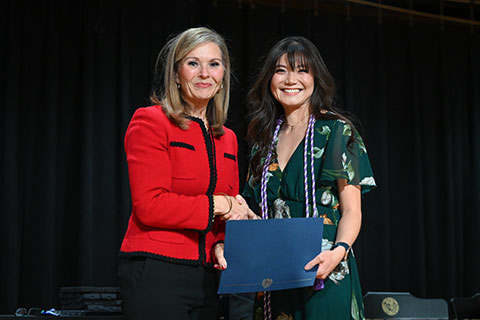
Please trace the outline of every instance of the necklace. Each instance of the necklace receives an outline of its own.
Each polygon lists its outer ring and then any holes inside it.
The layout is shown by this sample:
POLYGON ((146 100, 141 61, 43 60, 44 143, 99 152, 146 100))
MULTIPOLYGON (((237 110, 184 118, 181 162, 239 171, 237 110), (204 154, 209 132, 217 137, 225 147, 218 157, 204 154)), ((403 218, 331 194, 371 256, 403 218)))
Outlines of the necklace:
POLYGON ((290 128, 293 129, 297 126, 301 124, 306 120, 309 115, 310 114, 306 114, 301 120, 294 124, 293 125, 288 123, 289 122, 285 121, 285 125, 290 128))

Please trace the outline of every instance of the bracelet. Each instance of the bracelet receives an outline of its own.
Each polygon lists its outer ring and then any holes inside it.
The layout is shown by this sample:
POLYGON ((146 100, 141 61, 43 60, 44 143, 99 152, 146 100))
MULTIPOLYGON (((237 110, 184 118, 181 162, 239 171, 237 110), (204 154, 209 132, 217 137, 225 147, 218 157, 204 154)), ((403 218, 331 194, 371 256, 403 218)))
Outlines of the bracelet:
POLYGON ((225 193, 219 193, 215 195, 220 195, 224 197, 228 202, 229 203, 229 207, 228 211, 222 214, 223 215, 230 213, 233 207, 233 203, 230 196, 229 196, 225 193))
POLYGON ((229 208, 227 212, 224 213, 224 215, 230 213, 233 207, 233 203, 230 196, 226 195, 223 196, 227 199, 227 200, 229 204, 229 208))

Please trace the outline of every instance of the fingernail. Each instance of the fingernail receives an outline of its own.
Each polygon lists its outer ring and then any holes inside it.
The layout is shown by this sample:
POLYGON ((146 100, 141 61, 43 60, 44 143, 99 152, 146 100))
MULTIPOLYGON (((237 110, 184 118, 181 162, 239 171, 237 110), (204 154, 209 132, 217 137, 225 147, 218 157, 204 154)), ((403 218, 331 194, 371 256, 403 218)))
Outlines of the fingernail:
POLYGON ((222 265, 221 268, 221 270, 225 270, 226 269, 226 265, 222 265))

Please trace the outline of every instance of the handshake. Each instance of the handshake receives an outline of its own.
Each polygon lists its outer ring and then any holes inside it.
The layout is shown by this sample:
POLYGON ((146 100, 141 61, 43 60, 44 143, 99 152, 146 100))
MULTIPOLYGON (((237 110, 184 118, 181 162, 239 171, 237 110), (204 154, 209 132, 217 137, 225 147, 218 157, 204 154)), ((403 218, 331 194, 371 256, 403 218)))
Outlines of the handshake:
POLYGON ((213 195, 214 208, 214 212, 215 216, 219 216, 223 220, 233 220, 260 219, 249 207, 245 199, 239 194, 234 197, 228 195, 224 193, 213 195))

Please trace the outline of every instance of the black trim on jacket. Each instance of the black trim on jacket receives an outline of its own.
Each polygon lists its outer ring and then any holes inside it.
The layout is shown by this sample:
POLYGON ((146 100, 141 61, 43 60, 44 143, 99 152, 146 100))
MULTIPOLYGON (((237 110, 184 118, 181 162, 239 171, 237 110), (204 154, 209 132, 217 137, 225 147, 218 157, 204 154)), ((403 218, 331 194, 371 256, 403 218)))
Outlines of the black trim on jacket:
POLYGON ((210 180, 208 188, 206 194, 209 198, 210 205, 209 206, 209 219, 207 228, 204 230, 199 232, 199 252, 202 263, 207 264, 206 259, 206 254, 205 250, 206 242, 206 233, 211 230, 215 216, 214 215, 213 197, 213 193, 216 187, 217 178, 216 159, 215 143, 212 130, 211 129, 207 130, 203 121, 199 118, 189 116, 188 118, 193 121, 197 123, 201 129, 204 139, 207 152, 210 170, 210 180))
POLYGON ((224 157, 232 160, 236 161, 236 156, 232 154, 225 152, 224 155, 224 157))
POLYGON ((182 147, 190 150, 195 151, 195 147, 192 145, 184 142, 176 141, 171 141, 170 144, 170 146, 175 147, 182 147))

